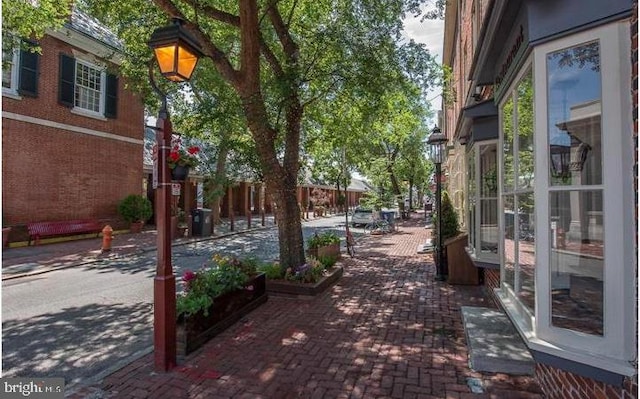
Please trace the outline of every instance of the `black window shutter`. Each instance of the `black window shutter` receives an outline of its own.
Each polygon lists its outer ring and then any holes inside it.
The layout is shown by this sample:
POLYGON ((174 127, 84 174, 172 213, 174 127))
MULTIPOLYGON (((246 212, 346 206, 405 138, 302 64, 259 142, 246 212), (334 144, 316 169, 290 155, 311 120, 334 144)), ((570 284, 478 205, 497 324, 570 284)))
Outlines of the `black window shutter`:
POLYGON ((111 74, 107 74, 106 87, 106 93, 105 116, 108 118, 117 118, 117 102, 118 80, 118 76, 111 74))
POLYGON ((39 60, 40 58, 38 53, 23 49, 20 52, 20 63, 18 92, 23 96, 37 97, 38 93, 39 60))
POLYGON ((59 102, 68 107, 73 107, 74 105, 75 67, 75 60, 74 58, 61 53, 60 55, 59 72, 60 77, 59 86, 59 102))

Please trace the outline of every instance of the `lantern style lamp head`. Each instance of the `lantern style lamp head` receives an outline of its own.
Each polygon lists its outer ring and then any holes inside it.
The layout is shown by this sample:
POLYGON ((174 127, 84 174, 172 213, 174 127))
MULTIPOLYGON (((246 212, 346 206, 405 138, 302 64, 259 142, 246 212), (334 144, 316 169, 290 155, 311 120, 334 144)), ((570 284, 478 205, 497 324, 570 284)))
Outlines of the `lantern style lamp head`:
POLYGON ((192 36, 183 28, 181 19, 177 18, 173 18, 173 24, 156 29, 151 36, 148 44, 153 50, 161 72, 163 76, 172 81, 179 82, 188 81, 195 69, 198 59, 203 55, 197 40, 192 36))
POLYGON ((433 163, 438 164, 442 164, 444 160, 444 156, 446 149, 447 138, 446 137, 436 125, 432 131, 426 143, 430 145, 429 150, 430 159, 433 163))

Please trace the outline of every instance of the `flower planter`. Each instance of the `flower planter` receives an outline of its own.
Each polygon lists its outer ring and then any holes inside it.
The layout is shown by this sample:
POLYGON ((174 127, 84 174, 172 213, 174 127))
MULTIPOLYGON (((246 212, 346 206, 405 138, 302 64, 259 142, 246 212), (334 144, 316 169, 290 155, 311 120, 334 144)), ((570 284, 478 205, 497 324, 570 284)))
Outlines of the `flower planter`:
POLYGON ((308 255, 319 259, 321 257, 332 257, 336 260, 340 259, 341 255, 340 250, 340 243, 335 243, 329 245, 313 248, 309 248, 307 252, 308 255))
POLYGON ((343 266, 335 266, 328 270, 329 274, 316 283, 301 283, 284 280, 267 280, 266 287, 268 294, 291 297, 302 297, 315 296, 321 294, 338 281, 343 274, 343 266))
POLYGON ((176 165, 171 171, 172 176, 172 180, 177 181, 185 181, 188 176, 190 167, 186 166, 176 165))
POLYGON ((179 355, 184 356, 189 354, 220 333, 267 300, 266 287, 266 279, 264 274, 258 274, 246 284, 245 288, 224 294, 214 299, 206 317, 202 311, 190 316, 179 315, 177 322, 177 350, 179 355))

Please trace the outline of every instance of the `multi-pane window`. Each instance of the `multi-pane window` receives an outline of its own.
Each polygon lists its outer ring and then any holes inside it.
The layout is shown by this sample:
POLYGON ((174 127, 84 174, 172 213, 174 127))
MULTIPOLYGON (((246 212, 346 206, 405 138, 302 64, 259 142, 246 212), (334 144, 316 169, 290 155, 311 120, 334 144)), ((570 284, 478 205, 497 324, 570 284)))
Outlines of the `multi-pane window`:
POLYGON ((551 322, 553 326, 600 336, 604 334, 604 240, 601 105, 600 46, 598 40, 549 53, 546 57, 548 104, 547 112, 549 153, 549 212, 550 246, 551 322))
POLYGON ((19 53, 18 49, 13 46, 14 41, 7 37, 3 37, 2 46, 2 88, 6 91, 16 92, 18 84, 18 73, 19 53))
POLYGON ((76 65, 75 90, 75 106, 87 110, 98 113, 100 113, 102 108, 103 90, 103 76, 104 72, 81 62, 77 62, 76 65))
POLYGON ((498 259, 498 240, 499 236, 498 217, 498 179, 497 156, 497 146, 495 141, 475 143, 468 153, 467 164, 467 175, 469 199, 467 209, 469 221, 469 248, 476 260, 497 263, 498 259))
POLYGON ((502 246, 503 250, 503 267, 502 282, 519 300, 533 316, 535 308, 535 213, 533 189, 534 185, 534 128, 532 71, 530 67, 522 76, 501 106, 500 115, 502 130, 502 189, 501 193, 503 214, 502 246))

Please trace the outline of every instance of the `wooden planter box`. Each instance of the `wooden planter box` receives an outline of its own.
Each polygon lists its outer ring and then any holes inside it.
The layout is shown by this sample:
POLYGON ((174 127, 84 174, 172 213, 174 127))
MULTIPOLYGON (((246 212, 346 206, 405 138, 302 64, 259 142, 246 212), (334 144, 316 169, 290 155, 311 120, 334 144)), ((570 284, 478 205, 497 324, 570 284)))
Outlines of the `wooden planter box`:
POLYGON ((321 294, 338 281, 343 274, 343 267, 335 265, 327 271, 330 272, 316 283, 301 283, 284 280, 267 280, 266 287, 268 293, 271 294, 290 297, 296 297, 315 296, 321 294))
POLYGON ((267 300, 266 287, 266 279, 264 274, 259 274, 247 283, 245 287, 253 287, 253 290, 243 289, 227 293, 215 298, 207 316, 202 312, 186 317, 181 314, 177 321, 177 353, 181 356, 185 356, 197 349, 209 340, 220 333, 267 300))
POLYGON ((478 285, 480 282, 480 271, 473 263, 469 257, 465 249, 467 242, 468 234, 460 234, 458 236, 445 240, 444 245, 447 258, 448 272, 448 284, 473 285, 478 285))
POLYGON ((321 257, 332 257, 336 260, 340 259, 341 255, 340 248, 340 242, 332 244, 327 246, 323 246, 315 248, 308 249, 307 253, 309 256, 313 256, 318 259, 321 257))

